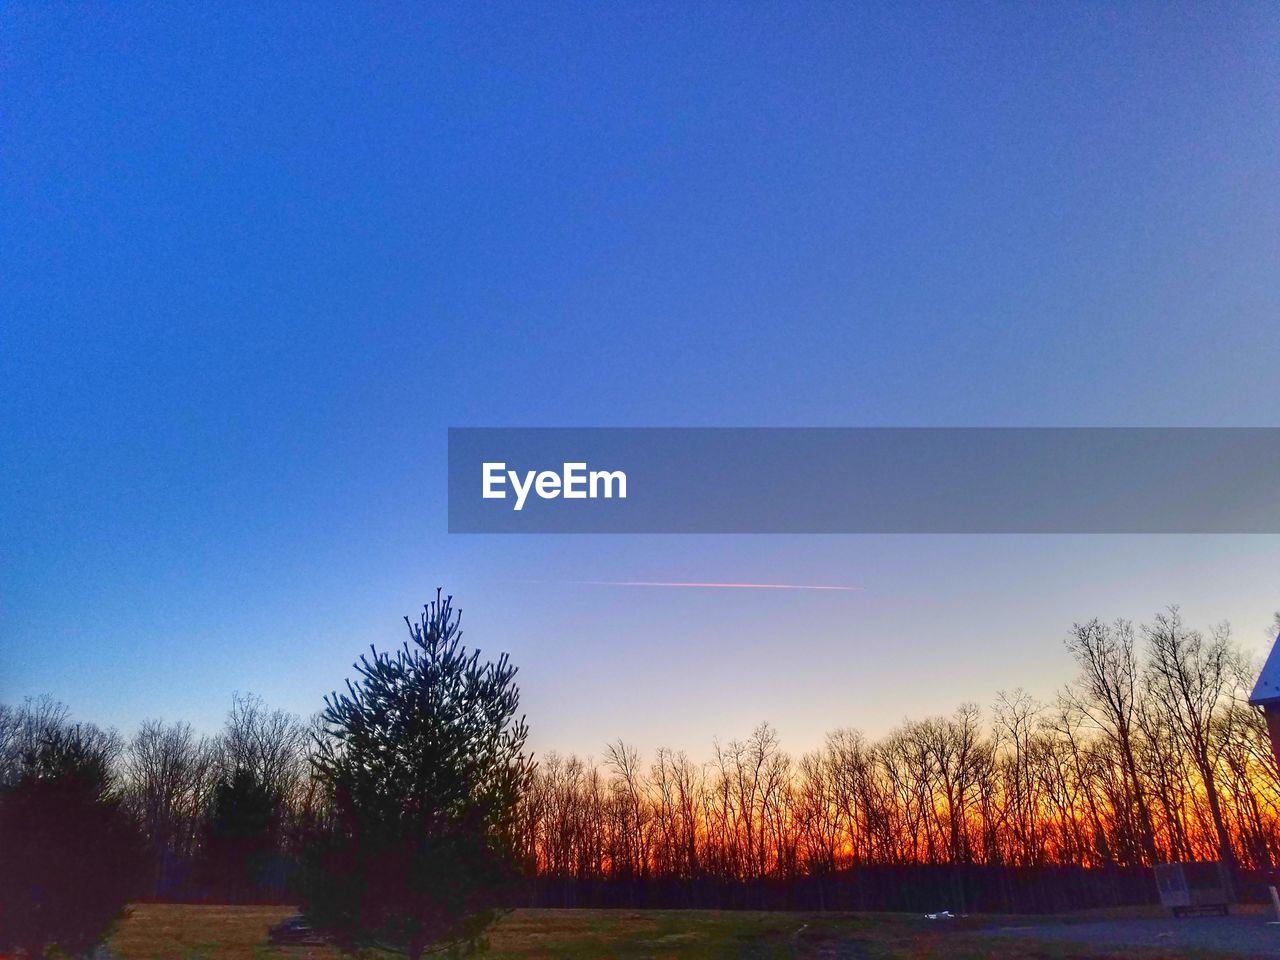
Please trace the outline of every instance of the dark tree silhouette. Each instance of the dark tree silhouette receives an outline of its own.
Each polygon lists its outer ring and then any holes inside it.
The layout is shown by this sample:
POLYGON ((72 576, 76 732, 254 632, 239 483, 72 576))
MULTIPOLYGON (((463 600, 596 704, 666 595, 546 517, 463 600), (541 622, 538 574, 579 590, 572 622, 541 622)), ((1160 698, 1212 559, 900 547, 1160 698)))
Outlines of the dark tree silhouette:
POLYGON ((94 729, 50 728, 20 759, 17 780, 0 795, 0 850, 4 855, 0 873, 0 951, 20 950, 28 957, 41 957, 53 945, 72 955, 81 955, 100 942, 123 913, 126 900, 141 880, 145 867, 142 837, 129 816, 122 811, 101 738, 94 729))
POLYGON ((360 679, 347 682, 347 693, 328 696, 322 717, 326 731, 314 763, 332 804, 332 826, 312 844, 302 889, 307 916, 318 928, 330 930, 346 949, 376 943, 417 959, 429 948, 459 955, 482 945, 482 934, 504 900, 507 884, 514 876, 517 805, 534 767, 524 750, 528 732, 523 717, 517 718, 519 691, 514 682, 516 670, 505 654, 493 663, 461 645, 460 617, 440 591, 415 624, 407 619, 411 637, 395 654, 372 650, 355 664, 360 679))
POLYGON ((215 789, 207 823, 203 855, 207 881, 222 895, 236 901, 256 899, 262 891, 270 862, 279 847, 282 801, 251 769, 241 767, 219 782, 215 789))

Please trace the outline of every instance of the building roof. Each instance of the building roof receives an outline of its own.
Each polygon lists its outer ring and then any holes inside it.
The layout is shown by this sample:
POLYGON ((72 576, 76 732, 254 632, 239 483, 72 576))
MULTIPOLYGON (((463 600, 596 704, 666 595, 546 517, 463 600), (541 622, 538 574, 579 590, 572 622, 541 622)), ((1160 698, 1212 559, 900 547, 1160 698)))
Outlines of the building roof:
POLYGON ((1250 705, 1280 704, 1280 636, 1278 636, 1258 678, 1249 699, 1250 705))

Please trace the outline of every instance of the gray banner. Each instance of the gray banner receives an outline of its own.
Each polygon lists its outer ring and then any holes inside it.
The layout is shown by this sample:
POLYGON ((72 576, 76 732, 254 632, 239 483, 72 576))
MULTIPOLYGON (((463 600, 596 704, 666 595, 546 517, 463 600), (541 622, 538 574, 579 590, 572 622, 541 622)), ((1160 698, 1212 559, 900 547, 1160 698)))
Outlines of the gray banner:
POLYGON ((452 533, 1280 533, 1280 428, 454 428, 449 431, 448 517, 452 533))

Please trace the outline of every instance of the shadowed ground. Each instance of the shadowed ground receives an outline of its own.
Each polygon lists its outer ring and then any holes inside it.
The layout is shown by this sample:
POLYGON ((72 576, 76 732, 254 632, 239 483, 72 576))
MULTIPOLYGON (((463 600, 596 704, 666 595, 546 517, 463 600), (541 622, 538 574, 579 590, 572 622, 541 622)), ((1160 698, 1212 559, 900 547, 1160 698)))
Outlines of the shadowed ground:
POLYGON ((1255 957, 1280 957, 1280 926, 1269 925, 1264 916, 1253 912, 1243 915, 1179 919, 1167 918, 1134 918, 1063 924, 1011 925, 1007 928, 990 930, 990 935, 1006 939, 1042 942, 1050 940, 1086 945, 1094 948, 1135 946, 1174 950, 1208 950, 1229 951, 1236 955, 1255 957))
MULTIPOLYGON (((1161 921, 1139 911, 1102 920, 1095 915, 1064 918, 969 918, 941 923, 903 915, 849 915, 702 911, 518 910, 507 916, 491 931, 489 959, 545 958, 568 960, 853 960, 868 958, 963 960, 1030 958, 1112 958, 1116 960, 1267 955, 1266 946, 1280 942, 1280 928, 1267 927, 1261 914, 1221 921, 1161 921), (1203 932, 1202 941, 1151 937, 1166 929, 1203 932), (1123 939, 1126 933, 1147 939, 1123 939)), ((293 912, 287 907, 204 906, 139 903, 111 940, 112 952, 123 960, 258 960, 268 958, 336 960, 341 954, 329 947, 273 947, 266 942, 267 927, 293 912)))

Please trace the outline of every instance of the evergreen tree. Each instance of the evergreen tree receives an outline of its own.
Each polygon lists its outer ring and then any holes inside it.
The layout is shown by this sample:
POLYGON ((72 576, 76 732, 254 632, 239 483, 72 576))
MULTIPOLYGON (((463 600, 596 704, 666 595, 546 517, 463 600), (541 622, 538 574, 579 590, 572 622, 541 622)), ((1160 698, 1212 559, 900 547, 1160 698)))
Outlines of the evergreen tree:
POLYGON ((127 898, 135 892, 146 868, 141 834, 122 806, 100 738, 91 735, 96 731, 72 727, 50 729, 20 759, 17 778, 0 796, 0 952, 20 951, 27 957, 42 957, 51 946, 71 955, 85 954, 103 939, 122 916, 127 898))
POLYGON ((523 717, 517 718, 519 692, 514 680, 517 671, 504 654, 494 663, 461 646, 460 617, 440 591, 416 623, 406 618, 411 637, 393 654, 372 649, 355 664, 359 679, 347 682, 347 693, 328 696, 322 717, 326 731, 314 763, 332 804, 332 824, 311 846, 302 889, 307 916, 316 927, 330 931, 348 950, 375 943, 418 959, 427 948, 457 955, 481 946, 483 931, 494 918, 515 875, 513 849, 516 805, 534 767, 524 750, 528 732, 523 717))
POLYGON ((221 897, 240 902, 256 899, 263 894, 270 862, 279 848, 283 802, 251 770, 241 766, 219 782, 215 789, 206 827, 203 857, 206 880, 221 897))

